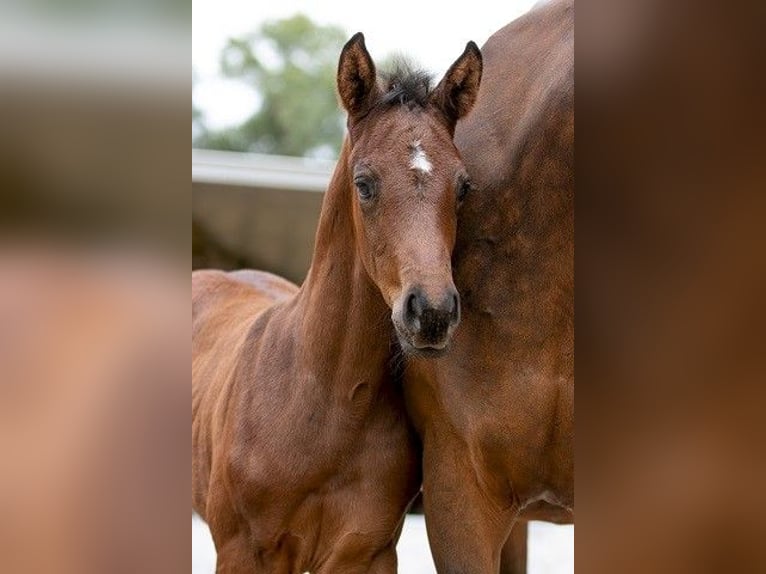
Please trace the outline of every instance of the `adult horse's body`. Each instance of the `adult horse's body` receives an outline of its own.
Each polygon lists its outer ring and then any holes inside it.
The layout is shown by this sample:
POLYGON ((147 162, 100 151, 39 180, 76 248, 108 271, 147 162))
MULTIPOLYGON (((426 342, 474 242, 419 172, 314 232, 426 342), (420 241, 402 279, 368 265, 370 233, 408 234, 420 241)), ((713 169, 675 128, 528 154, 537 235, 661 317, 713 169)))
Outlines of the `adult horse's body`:
POLYGON ((459 303, 451 275, 450 258, 455 239, 457 205, 468 183, 452 138, 455 123, 473 104, 481 74, 481 55, 472 42, 433 92, 418 74, 398 74, 380 84, 361 35, 354 36, 341 53, 337 87, 348 116, 349 132, 323 204, 311 269, 301 289, 273 275, 257 272, 224 273, 209 271, 193 273, 192 507, 208 522, 218 552, 218 572, 254 572, 270 574, 396 572, 395 546, 406 508, 420 486, 419 448, 407 420, 400 389, 393 380, 391 346, 395 336, 406 350, 435 356, 444 350, 459 319, 459 303))
POLYGON ((510 531, 515 522, 533 518, 561 522, 573 519, 574 350, 573 305, 574 178, 573 173, 573 8, 570 2, 542 5, 494 34, 482 49, 485 71, 475 110, 457 126, 455 139, 476 187, 462 210, 453 262, 455 281, 463 301, 463 319, 448 355, 434 362, 409 361, 404 380, 408 409, 424 443, 424 505, 430 542, 439 573, 486 574, 524 570, 525 533, 510 531))

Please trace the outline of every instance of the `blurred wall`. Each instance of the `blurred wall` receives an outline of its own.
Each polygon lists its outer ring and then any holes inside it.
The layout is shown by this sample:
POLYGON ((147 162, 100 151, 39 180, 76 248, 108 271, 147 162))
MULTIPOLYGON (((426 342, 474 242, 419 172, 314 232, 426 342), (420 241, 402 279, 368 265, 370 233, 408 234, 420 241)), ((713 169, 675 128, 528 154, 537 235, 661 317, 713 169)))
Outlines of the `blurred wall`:
POLYGON ((192 154, 192 232, 193 268, 211 268, 230 269, 248 267, 270 271, 298 283, 302 281, 309 267, 323 195, 333 169, 333 163, 283 157, 194 150, 192 154))

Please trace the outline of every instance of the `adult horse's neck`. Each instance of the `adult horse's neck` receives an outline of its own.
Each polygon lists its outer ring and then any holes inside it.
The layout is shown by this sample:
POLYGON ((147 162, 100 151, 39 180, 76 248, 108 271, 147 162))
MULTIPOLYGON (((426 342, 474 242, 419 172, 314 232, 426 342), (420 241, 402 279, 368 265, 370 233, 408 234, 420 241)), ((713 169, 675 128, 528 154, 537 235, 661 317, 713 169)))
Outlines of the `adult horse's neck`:
POLYGON ((297 301, 303 357, 310 363, 312 372, 320 384, 329 385, 334 396, 351 398, 363 389, 372 399, 385 373, 390 353, 390 342, 393 334, 390 313, 376 285, 372 283, 357 252, 352 211, 354 194, 352 178, 348 165, 350 145, 347 137, 323 203, 311 266, 297 301))

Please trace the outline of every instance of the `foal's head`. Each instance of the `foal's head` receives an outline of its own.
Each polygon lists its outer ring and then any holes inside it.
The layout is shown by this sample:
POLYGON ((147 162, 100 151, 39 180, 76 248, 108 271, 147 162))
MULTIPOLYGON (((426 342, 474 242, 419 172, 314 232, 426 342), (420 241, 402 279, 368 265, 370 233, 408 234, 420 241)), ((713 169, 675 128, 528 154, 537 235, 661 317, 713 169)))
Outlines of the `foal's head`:
POLYGON ((482 69, 481 53, 472 41, 433 91, 425 74, 400 70, 380 81, 361 34, 356 34, 345 46, 340 57, 337 80, 340 99, 347 112, 350 150, 347 167, 353 181, 353 216, 356 246, 369 277, 376 284, 392 311, 392 319, 404 352, 436 354, 445 349, 460 318, 459 297, 452 280, 451 255, 455 242, 457 209, 471 185, 452 139, 456 122, 471 109, 477 95, 482 69))

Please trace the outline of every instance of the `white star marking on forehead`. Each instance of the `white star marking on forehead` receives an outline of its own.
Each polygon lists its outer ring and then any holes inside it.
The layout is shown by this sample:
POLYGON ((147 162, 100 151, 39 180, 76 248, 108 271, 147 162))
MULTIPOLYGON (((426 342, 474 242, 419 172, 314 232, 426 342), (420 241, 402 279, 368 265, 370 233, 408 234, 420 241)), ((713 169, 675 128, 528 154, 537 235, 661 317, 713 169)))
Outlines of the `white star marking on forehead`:
POLYGON ((432 170, 432 165, 421 146, 420 140, 415 140, 411 146, 412 151, 411 160, 409 165, 410 169, 416 170, 426 174, 430 174, 432 170))

